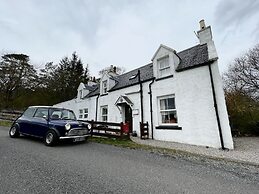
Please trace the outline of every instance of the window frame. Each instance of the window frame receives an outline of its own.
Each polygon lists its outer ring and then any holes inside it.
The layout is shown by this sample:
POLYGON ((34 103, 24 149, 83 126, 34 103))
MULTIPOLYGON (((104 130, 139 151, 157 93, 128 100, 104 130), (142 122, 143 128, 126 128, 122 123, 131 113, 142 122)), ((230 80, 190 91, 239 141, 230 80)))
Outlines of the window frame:
POLYGON ((78 118, 81 119, 83 119, 83 109, 79 109, 79 114, 78 118))
POLYGON ((107 122, 108 120, 108 105, 105 105, 100 107, 101 109, 100 113, 102 113, 100 115, 102 123, 103 122, 107 122), (105 114, 103 114, 103 109, 107 108, 105 109, 107 109, 107 113, 105 114), (106 117, 106 120, 102 119, 105 117, 106 117))
POLYGON ((170 76, 171 72, 170 73, 171 69, 170 64, 170 59, 169 55, 167 55, 162 57, 158 59, 157 59, 158 75, 159 78, 164 77, 170 76), (161 68, 161 61, 165 60, 168 59, 168 62, 167 66, 161 68), (167 70, 168 73, 166 75, 162 75, 162 73, 160 73, 164 70, 167 70))
POLYGON ((102 83, 102 94, 107 94, 108 92, 108 80, 103 80, 102 83), (105 88, 104 86, 105 84, 105 88))
POLYGON ((83 90, 81 88, 79 91, 79 98, 82 99, 83 99, 83 90))
POLYGON ((88 118, 89 112, 88 108, 84 108, 83 111, 83 118, 86 119, 88 118), (87 111, 86 112, 86 110, 87 110, 87 111))
POLYGON ((28 107, 23 113, 22 115, 23 117, 32 118, 34 115, 37 109, 38 108, 32 107, 28 107), (30 112, 32 110, 31 114, 32 113, 33 114, 27 115, 29 110, 30 112))
POLYGON ((167 95, 158 97, 158 120, 159 125, 163 125, 178 126, 179 123, 177 114, 177 110, 175 96, 174 94, 170 94, 172 95, 167 95), (176 122, 174 123, 163 123, 162 114, 162 112, 171 112, 174 111, 176 116, 176 122), (172 98, 174 99, 174 109, 167 109, 161 110, 161 100, 169 99, 172 98))
POLYGON ((44 118, 42 119, 46 118, 49 118, 49 108, 42 107, 38 107, 36 111, 34 113, 33 118, 44 118), (46 110, 47 111, 47 115, 42 116, 38 116, 37 113, 39 110, 46 110), (44 117, 45 116, 47 117, 44 117))

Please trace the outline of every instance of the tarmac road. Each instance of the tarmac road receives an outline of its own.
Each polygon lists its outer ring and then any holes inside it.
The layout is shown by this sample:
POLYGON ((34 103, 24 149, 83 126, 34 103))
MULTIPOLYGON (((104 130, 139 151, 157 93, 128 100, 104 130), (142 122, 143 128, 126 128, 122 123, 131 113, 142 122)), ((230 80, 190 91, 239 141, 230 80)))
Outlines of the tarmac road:
POLYGON ((88 142, 76 144, 63 143, 53 147, 47 147, 39 140, 26 137, 22 137, 15 139, 8 138, 8 129, 4 127, 0 127, 0 193, 22 193, 26 194, 35 193, 138 193, 225 193, 259 193, 259 171, 253 171, 253 175, 251 179, 251 171, 247 168, 247 172, 242 169, 232 168, 223 164, 219 166, 164 155, 141 150, 134 150, 107 145, 88 142))

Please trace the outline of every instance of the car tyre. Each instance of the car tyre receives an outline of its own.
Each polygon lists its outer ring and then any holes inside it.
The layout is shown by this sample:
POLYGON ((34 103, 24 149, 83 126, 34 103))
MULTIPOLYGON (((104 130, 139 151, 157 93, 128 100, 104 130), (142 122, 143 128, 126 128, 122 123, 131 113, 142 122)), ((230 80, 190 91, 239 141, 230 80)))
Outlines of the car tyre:
POLYGON ((15 125, 11 127, 9 131, 9 135, 11 138, 15 138, 20 136, 19 129, 18 131, 17 125, 16 127, 15 125))
POLYGON ((46 146, 54 146, 57 142, 57 138, 58 140, 57 134, 53 131, 48 131, 44 139, 44 142, 46 146))

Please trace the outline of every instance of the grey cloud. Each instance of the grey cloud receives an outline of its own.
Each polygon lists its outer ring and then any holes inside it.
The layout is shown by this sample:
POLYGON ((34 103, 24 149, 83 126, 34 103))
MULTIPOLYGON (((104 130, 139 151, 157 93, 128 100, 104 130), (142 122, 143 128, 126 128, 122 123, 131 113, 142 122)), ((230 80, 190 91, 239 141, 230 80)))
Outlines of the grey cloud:
POLYGON ((221 0, 216 8, 215 15, 215 20, 218 26, 225 29, 233 27, 237 27, 239 25, 246 22, 253 17, 258 17, 259 9, 259 1, 255 0, 231 0, 225 1, 227 0, 221 0))

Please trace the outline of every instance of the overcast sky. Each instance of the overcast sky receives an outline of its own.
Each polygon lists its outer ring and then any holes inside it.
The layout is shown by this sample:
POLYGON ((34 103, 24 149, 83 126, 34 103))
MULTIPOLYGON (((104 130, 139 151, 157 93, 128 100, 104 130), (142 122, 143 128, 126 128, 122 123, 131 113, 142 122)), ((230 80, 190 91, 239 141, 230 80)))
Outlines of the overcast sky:
POLYGON ((213 1, 199 0, 184 0, 180 1, 168 0, 54 0, 0 0, 0 53, 12 52, 23 53, 29 55, 33 64, 38 68, 42 68, 46 62, 52 61, 56 63, 64 56, 71 56, 73 50, 77 52, 85 65, 89 63, 90 73, 96 75, 99 70, 112 64, 123 67, 128 71, 150 62, 153 55, 160 44, 164 44, 174 49, 178 52, 199 43, 194 31, 199 30, 199 21, 204 18, 207 25, 211 25, 214 39, 220 60, 219 66, 222 73, 226 69, 228 64, 235 58, 259 42, 259 0, 217 0, 213 1))

